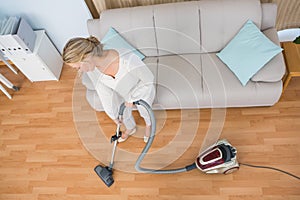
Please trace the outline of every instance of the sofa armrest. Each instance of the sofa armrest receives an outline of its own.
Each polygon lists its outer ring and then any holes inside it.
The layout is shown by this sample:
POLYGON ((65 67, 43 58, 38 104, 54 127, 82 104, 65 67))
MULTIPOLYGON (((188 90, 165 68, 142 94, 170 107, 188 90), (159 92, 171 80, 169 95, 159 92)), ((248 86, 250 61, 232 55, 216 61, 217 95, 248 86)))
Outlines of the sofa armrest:
MULTIPOLYGON (((285 64, 284 60, 283 55, 284 54, 280 53, 277 55, 272 59, 260 70, 251 78, 252 81, 257 82, 261 81, 264 82, 276 82, 281 80, 285 73, 285 64)), ((275 28, 271 28, 264 31, 263 32, 269 39, 277 45, 280 46, 280 44, 276 29, 275 28)))

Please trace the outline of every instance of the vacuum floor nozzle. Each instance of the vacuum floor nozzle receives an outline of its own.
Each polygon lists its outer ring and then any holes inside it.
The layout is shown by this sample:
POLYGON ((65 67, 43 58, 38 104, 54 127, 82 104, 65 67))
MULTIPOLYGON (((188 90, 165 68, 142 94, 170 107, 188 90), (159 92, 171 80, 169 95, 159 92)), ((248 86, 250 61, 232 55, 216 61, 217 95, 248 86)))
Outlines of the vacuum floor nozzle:
POLYGON ((109 187, 114 183, 114 180, 112 176, 112 169, 108 167, 103 167, 99 165, 97 166, 96 166, 94 170, 104 183, 109 187))

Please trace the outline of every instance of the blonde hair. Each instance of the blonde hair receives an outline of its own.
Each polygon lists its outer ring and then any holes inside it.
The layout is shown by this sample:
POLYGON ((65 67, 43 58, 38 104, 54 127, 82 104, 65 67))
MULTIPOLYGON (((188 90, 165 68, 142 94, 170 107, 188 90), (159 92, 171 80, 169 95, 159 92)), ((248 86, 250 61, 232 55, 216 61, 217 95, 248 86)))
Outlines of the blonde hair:
POLYGON ((72 39, 67 42, 63 50, 63 54, 62 57, 64 62, 67 63, 74 63, 82 61, 85 58, 90 55, 95 56, 101 56, 103 52, 103 46, 97 38, 93 36, 91 36, 87 38, 80 38, 82 37, 74 38, 72 39))

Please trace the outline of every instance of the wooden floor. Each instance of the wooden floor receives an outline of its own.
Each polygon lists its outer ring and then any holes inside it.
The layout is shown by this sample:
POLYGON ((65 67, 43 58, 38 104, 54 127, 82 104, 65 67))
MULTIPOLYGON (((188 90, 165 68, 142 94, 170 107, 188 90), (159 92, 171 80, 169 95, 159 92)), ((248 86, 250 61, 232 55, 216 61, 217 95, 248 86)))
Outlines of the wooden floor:
MULTIPOLYGON (((157 175, 123 172, 128 169, 119 169, 114 171, 115 184, 108 189, 92 170, 99 162, 97 158, 97 146, 91 140, 97 140, 93 123, 89 121, 89 112, 81 119, 76 118, 72 106, 74 102, 82 101, 73 97, 74 80, 77 72, 64 67, 59 83, 55 81, 30 83, 23 75, 15 76, 3 66, 0 71, 16 85, 22 88, 19 92, 8 91, 13 95, 13 99, 9 101, 1 92, 0 100, 0 200, 14 200, 18 199, 27 200, 37 199, 42 200, 81 200, 85 199, 92 200, 106 199, 111 200, 121 199, 140 200, 160 199, 169 200, 181 199, 188 200, 201 199, 208 200, 212 199, 233 200, 237 199, 256 200, 262 199, 279 200, 300 200, 300 181, 282 173, 265 169, 260 169, 241 166, 239 171, 228 175, 207 175, 195 170, 181 174, 157 175), (84 121, 91 124, 82 128, 79 124, 84 121), (90 138, 90 144, 86 137, 95 136, 90 138), (87 131, 91 135, 84 135, 87 131)), ((280 101, 274 107, 236 108, 226 109, 224 125, 221 137, 229 140, 238 149, 238 160, 245 163, 270 166, 282 169, 300 176, 300 78, 295 78, 290 83, 280 101)), ((189 125, 197 127, 192 143, 180 157, 168 167, 179 167, 194 161, 211 122, 212 110, 208 109, 199 110, 158 112, 159 132, 153 145, 154 150, 162 148, 170 143, 184 123, 183 131, 189 131, 189 125)), ((119 146, 119 150, 131 152, 137 152, 141 150, 144 144, 141 138, 133 137, 119 146)), ((102 130, 108 137, 115 128, 111 121, 102 113, 97 113, 95 118, 101 122, 102 130)), ((90 110, 83 101, 79 111, 90 110)), ((105 153, 108 158, 111 152, 110 144, 105 153)), ((182 149, 178 149, 165 158, 170 158, 182 149)), ((143 125, 135 113, 139 127, 143 125)), ((116 160, 122 160, 118 154, 116 160)))

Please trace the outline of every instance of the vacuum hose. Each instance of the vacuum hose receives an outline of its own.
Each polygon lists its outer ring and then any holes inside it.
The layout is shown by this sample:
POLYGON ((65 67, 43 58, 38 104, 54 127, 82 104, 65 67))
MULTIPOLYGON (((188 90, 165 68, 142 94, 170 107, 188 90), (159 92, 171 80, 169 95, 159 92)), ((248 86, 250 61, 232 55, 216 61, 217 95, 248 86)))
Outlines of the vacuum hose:
MULTIPOLYGON (((184 172, 192 170, 196 168, 197 168, 195 163, 192 164, 182 168, 174 169, 161 170, 149 169, 144 168, 140 167, 142 161, 149 150, 152 144, 155 137, 156 127, 156 122, 154 114, 152 110, 152 109, 147 102, 141 99, 132 103, 135 105, 140 105, 144 107, 147 111, 150 117, 151 123, 151 130, 150 135, 148 141, 145 146, 138 158, 135 165, 135 169, 140 172, 150 173, 155 174, 171 174, 184 172)), ((119 116, 123 116, 123 113, 125 109, 125 104, 123 103, 120 107, 119 112, 119 116)))

